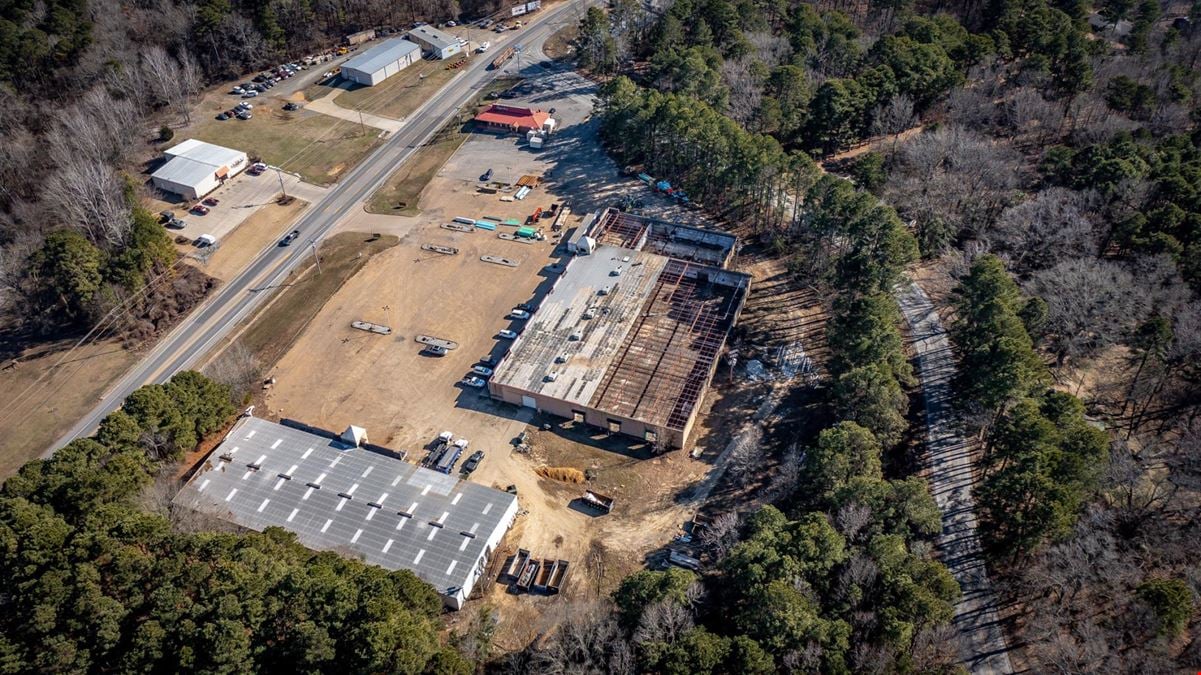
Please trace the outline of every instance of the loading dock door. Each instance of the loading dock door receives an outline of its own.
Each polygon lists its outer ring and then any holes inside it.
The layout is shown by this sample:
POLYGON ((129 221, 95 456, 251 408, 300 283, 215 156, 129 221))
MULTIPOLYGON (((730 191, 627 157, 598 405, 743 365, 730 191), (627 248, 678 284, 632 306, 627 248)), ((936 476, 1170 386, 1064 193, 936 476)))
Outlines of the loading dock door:
POLYGON ((537 409, 537 404, 535 399, 530 396, 522 395, 522 406, 537 409))
POLYGON ((585 413, 580 411, 573 411, 573 422, 582 424, 585 423, 585 413))

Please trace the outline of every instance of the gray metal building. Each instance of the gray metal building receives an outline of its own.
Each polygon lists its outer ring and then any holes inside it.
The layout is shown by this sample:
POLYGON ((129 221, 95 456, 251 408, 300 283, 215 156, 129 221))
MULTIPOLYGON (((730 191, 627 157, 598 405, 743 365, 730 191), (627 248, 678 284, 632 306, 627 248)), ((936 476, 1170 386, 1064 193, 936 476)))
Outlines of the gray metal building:
POLYGON ((438 590, 447 606, 458 610, 486 570, 489 560, 516 516, 519 503, 514 495, 418 467, 382 453, 358 447, 341 439, 250 417, 240 420, 175 498, 174 503, 259 531, 275 526, 293 532, 304 546, 317 550, 334 550, 391 570, 408 569, 438 590))
POLYGON ((439 59, 445 59, 455 54, 462 52, 463 47, 458 38, 431 26, 425 25, 412 29, 407 35, 408 39, 420 45, 422 49, 439 59))
POLYGON ((412 42, 399 37, 383 41, 348 60, 341 67, 342 77, 357 83, 369 86, 373 86, 419 60, 421 55, 420 47, 412 42))

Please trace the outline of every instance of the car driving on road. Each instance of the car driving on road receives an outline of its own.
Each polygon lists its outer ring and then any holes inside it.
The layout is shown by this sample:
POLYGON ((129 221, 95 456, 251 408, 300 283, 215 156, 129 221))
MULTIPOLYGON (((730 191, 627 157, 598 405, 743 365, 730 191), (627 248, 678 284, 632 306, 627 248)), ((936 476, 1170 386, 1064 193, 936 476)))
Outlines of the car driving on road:
POLYGON ((300 230, 293 230, 280 241, 279 245, 284 247, 289 246, 298 238, 300 234, 300 230))

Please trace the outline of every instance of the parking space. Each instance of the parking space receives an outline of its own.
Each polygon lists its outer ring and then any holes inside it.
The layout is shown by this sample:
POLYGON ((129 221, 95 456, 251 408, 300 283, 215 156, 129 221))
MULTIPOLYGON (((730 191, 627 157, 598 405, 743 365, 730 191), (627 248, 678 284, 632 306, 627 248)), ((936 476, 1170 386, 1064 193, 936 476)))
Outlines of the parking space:
POLYGON ((202 234, 210 234, 219 242, 263 206, 276 200, 281 195, 281 176, 283 184, 282 189, 291 195, 312 203, 323 195, 326 189, 306 183, 291 174, 269 171, 258 176, 253 176, 243 171, 206 197, 218 200, 218 204, 210 208, 206 216, 187 211, 192 202, 185 202, 169 207, 184 223, 184 228, 168 230, 174 236, 183 236, 193 241, 202 234))

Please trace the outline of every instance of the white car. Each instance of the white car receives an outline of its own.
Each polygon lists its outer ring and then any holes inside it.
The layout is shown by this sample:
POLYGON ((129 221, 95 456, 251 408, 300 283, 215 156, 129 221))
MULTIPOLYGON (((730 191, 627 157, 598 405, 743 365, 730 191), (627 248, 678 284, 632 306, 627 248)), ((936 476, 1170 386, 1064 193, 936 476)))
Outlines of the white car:
POLYGON ((245 90, 240 86, 236 86, 232 88, 231 93, 235 95, 240 95, 245 93, 245 90))
POLYGON ((498 332, 498 336, 505 339, 515 339, 518 337, 518 333, 512 330, 507 329, 503 329, 498 332))
POLYGON ((490 47, 490 42, 486 41, 479 45, 476 49, 477 53, 483 53, 487 51, 490 47))
POLYGON ((530 313, 524 310, 515 308, 511 311, 509 315, 511 318, 523 320, 530 318, 530 313))
POLYGON ((446 24, 447 27, 456 27, 457 23, 456 22, 452 20, 453 21, 448 21, 446 24))
POLYGON ((259 92, 254 90, 250 90, 242 94, 242 98, 253 98, 258 96, 259 92))
POLYGON ((494 372, 491 368, 484 366, 480 365, 476 365, 472 367, 472 372, 479 376, 486 377, 492 376, 494 372))
POLYGON ((249 110, 253 109, 253 104, 243 101, 238 103, 237 108, 244 110, 249 110))
POLYGON ((485 386, 485 381, 478 377, 466 377, 460 382, 465 386, 475 388, 481 388, 485 386))

